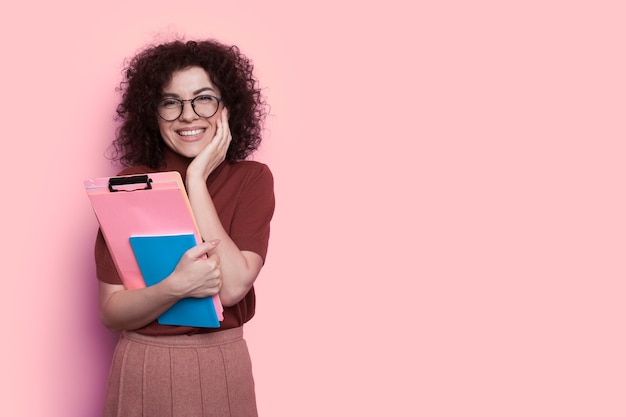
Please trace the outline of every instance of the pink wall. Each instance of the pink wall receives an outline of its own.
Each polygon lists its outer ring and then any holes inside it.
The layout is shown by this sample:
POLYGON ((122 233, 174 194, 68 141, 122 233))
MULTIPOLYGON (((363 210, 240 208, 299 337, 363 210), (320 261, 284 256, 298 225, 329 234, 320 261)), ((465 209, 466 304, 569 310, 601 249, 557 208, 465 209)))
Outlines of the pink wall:
POLYGON ((84 417, 98 415, 114 339, 98 322, 92 248, 96 222, 81 184, 84 178, 112 174, 115 170, 102 155, 113 136, 112 116, 122 60, 161 31, 212 37, 238 44, 254 61, 272 108, 265 145, 256 158, 271 165, 276 181, 277 207, 268 262, 258 282, 258 316, 246 327, 257 379, 259 408, 262 416, 624 416, 625 364, 624 318, 626 209, 624 196, 625 106, 624 9, 619 1, 389 1, 367 7, 365 2, 247 2, 106 1, 95 7, 88 2, 64 0, 35 6, 19 1, 1 19, 3 180, 2 257, 5 268, 1 309, 5 342, 2 358, 0 416, 84 417))

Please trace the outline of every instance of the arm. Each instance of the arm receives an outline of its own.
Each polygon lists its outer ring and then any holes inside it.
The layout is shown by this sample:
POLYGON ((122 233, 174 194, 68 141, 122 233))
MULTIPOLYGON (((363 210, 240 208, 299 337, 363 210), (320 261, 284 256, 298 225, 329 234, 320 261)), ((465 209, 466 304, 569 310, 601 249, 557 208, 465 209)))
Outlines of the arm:
POLYGON ((219 255, 223 280, 220 294, 220 299, 224 306, 232 306, 241 300, 251 288, 262 267, 263 263, 261 256, 249 251, 241 251, 225 231, 220 221, 214 205, 206 186, 206 181, 197 180, 197 185, 193 179, 188 178, 188 190, 190 201, 201 235, 219 239, 221 243, 215 252, 219 255))
POLYGON ((224 306, 231 306, 236 304, 248 293, 260 271, 263 264, 261 256, 253 252, 240 250, 224 229, 207 188, 206 182, 209 175, 224 159, 231 140, 231 134, 228 126, 227 111, 225 108, 219 116, 215 137, 194 159, 187 169, 186 182, 187 191, 192 209, 201 235, 206 239, 219 239, 221 243, 215 251, 219 256, 222 275, 222 287, 219 295, 224 306))
POLYGON ((116 285, 99 282, 99 296, 100 318, 104 325, 113 330, 131 330, 143 327, 155 320, 178 300, 188 297, 207 297, 217 294, 221 287, 221 276, 219 255, 213 253, 207 258, 206 253, 214 251, 220 241, 214 240, 191 248, 182 257, 173 273, 158 284, 145 288, 128 290, 122 285, 116 285))

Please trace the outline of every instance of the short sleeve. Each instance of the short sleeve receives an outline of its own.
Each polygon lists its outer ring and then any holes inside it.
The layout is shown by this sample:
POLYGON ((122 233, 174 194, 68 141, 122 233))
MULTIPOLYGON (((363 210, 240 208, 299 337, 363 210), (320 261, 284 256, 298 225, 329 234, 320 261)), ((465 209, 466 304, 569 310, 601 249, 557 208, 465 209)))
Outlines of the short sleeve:
POLYGON ((96 275, 99 281, 111 284, 123 284, 110 253, 101 230, 99 230, 96 238, 94 254, 95 255, 96 271, 96 275))
POLYGON ((270 231, 270 222, 274 214, 275 204, 274 185, 273 176, 270 170, 265 164, 253 163, 244 183, 237 202, 230 229, 230 236, 240 250, 253 252, 261 256, 264 262, 267 254, 270 231))

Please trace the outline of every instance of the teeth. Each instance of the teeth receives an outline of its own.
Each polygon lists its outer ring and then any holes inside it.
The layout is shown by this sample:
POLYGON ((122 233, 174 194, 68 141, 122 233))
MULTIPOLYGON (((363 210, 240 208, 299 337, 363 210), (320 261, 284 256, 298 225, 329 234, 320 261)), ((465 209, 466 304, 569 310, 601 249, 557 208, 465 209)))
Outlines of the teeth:
POLYGON ((196 129, 196 130, 178 131, 179 135, 184 136, 191 136, 200 134, 205 130, 203 129, 196 129))

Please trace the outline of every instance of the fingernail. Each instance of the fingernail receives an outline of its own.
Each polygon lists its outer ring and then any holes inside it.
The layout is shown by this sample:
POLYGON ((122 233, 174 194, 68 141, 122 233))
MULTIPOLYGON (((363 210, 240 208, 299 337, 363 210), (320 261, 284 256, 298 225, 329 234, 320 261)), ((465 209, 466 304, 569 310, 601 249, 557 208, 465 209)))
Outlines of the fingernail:
POLYGON ((215 239, 208 242, 215 246, 219 244, 222 241, 218 239, 215 239))

